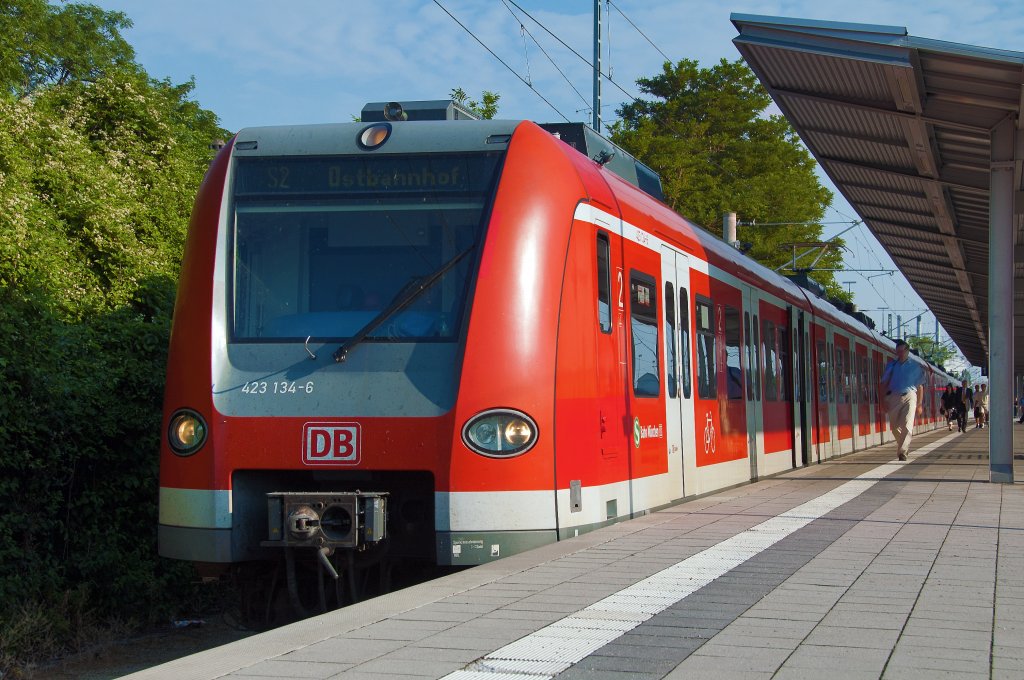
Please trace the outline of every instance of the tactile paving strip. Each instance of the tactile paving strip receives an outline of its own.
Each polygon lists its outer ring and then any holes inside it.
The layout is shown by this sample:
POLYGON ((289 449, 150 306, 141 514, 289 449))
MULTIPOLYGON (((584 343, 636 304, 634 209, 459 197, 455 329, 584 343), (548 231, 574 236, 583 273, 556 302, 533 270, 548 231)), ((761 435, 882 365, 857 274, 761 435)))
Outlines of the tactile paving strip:
MULTIPOLYGON (((890 462, 870 470, 826 493, 744 531, 516 641, 493 652, 464 669, 445 676, 442 680, 547 680, 700 589, 809 524, 869 490, 879 481, 902 469, 906 462, 890 462), (585 624, 592 620, 605 620, 621 624, 597 627, 585 624), (503 660, 523 665, 504 665, 503 660), (558 670, 545 664, 558 664, 558 670)), ((923 457, 956 436, 952 434, 927 445, 912 454, 912 458, 923 457)))

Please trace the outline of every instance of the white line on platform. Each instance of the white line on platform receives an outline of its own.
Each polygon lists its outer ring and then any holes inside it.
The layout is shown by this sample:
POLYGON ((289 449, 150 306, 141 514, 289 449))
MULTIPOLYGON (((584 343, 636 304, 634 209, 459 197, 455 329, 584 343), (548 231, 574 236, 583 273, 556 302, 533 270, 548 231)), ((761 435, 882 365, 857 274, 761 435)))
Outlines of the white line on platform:
MULTIPOLYGON (((744 531, 493 652, 460 670, 444 676, 443 680, 548 680, 659 613, 722 576, 796 531, 860 495, 886 477, 902 468, 906 462, 892 461, 872 469, 824 494, 744 531)), ((925 455, 959 435, 954 433, 922 447, 911 455, 912 460, 925 455)))

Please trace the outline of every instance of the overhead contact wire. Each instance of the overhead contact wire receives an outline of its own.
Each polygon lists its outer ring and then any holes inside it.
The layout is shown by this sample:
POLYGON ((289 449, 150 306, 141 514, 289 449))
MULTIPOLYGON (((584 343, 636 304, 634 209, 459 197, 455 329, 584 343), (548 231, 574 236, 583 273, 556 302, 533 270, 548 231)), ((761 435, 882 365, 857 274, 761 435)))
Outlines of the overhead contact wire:
POLYGON ((474 33, 437 0, 432 1, 464 30, 501 64, 529 88, 533 91, 551 108, 561 117, 567 122, 572 122, 561 111, 537 90, 534 86, 507 63, 489 47, 478 37, 474 33))
POLYGON ((674 61, 640 29, 615 3, 610 0, 607 0, 608 4, 615 8, 618 13, 656 50, 663 56, 666 61, 670 62, 674 61))
POLYGON ((513 17, 519 24, 521 29, 529 37, 562 77, 573 91, 578 95, 585 105, 589 106, 590 102, 584 97, 558 65, 528 28, 522 22, 505 0, 501 0, 513 17))

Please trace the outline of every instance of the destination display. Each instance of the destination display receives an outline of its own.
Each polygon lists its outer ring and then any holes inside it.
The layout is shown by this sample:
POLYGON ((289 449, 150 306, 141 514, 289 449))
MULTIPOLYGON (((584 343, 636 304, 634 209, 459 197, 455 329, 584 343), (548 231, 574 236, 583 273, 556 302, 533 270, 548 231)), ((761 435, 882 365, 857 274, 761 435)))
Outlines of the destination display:
POLYGON ((491 183, 500 155, 493 153, 472 154, 441 154, 406 156, 295 158, 238 158, 235 185, 235 196, 352 194, 390 192, 399 193, 484 192, 491 183))

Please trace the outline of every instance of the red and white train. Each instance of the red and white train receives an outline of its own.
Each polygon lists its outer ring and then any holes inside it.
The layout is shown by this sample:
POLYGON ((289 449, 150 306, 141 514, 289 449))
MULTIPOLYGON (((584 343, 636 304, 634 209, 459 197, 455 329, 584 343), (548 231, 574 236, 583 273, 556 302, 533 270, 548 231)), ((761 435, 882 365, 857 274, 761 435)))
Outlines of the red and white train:
MULTIPOLYGON (((890 439, 877 385, 882 365, 893 354, 893 342, 677 215, 657 198, 661 184, 650 171, 583 126, 540 126, 528 121, 383 120, 373 122, 245 129, 213 161, 196 201, 186 248, 170 347, 160 479, 159 550, 164 557, 226 565, 316 549, 321 562, 342 571, 353 552, 422 558, 444 565, 475 565, 737 484, 880 444, 890 439)), ((929 382, 920 428, 935 428, 945 373, 925 363, 929 382)))

